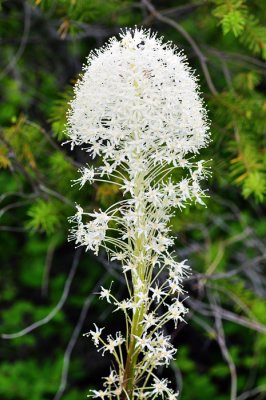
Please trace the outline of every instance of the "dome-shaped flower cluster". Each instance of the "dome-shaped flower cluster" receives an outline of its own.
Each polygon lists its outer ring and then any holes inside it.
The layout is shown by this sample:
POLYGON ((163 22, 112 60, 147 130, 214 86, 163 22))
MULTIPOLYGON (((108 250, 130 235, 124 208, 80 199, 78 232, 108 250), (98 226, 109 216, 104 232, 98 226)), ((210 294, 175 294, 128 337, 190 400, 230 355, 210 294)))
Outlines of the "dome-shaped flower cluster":
POLYGON ((87 166, 80 169, 81 177, 76 181, 82 186, 87 182, 111 182, 120 188, 124 198, 104 211, 87 213, 78 205, 76 215, 70 219, 74 224, 71 234, 77 245, 82 245, 97 254, 102 245, 109 253, 111 259, 120 262, 130 296, 122 300, 116 298, 109 289, 101 288, 100 297, 115 306, 115 311, 122 311, 125 316, 126 333, 125 338, 119 331, 115 337, 108 335, 104 339, 102 334, 103 328, 96 327, 88 333, 101 353, 108 352, 114 356, 117 363, 117 369, 111 371, 104 384, 104 390, 92 391, 91 397, 105 399, 177 399, 176 395, 166 379, 159 380, 155 373, 158 366, 169 365, 176 351, 164 331, 165 324, 172 320, 176 326, 187 311, 183 303, 182 278, 187 275, 188 267, 184 262, 177 262, 171 251, 175 240, 170 235, 169 221, 176 207, 181 208, 192 202, 204 203, 205 192, 201 187, 201 181, 209 173, 203 161, 194 161, 194 156, 209 140, 208 126, 205 111, 198 93, 196 79, 187 64, 185 57, 173 46, 147 31, 134 29, 121 34, 120 41, 113 37, 106 46, 90 55, 82 77, 77 84, 68 116, 68 130, 72 145, 83 145, 93 158, 99 156, 102 161, 102 166, 95 168, 87 166), (174 178, 173 172, 178 170, 179 179, 174 178), (125 348, 127 356, 124 360, 125 348))
POLYGON ((69 114, 69 133, 73 144, 87 144, 89 152, 94 156, 101 155, 106 164, 114 164, 114 168, 123 162, 128 163, 136 162, 143 155, 141 167, 145 167, 151 157, 157 162, 163 161, 176 163, 188 153, 195 153, 206 144, 209 137, 205 114, 197 88, 196 79, 188 65, 184 56, 170 43, 163 43, 161 39, 143 30, 127 30, 119 41, 113 37, 106 46, 90 55, 82 78, 77 85, 69 114))

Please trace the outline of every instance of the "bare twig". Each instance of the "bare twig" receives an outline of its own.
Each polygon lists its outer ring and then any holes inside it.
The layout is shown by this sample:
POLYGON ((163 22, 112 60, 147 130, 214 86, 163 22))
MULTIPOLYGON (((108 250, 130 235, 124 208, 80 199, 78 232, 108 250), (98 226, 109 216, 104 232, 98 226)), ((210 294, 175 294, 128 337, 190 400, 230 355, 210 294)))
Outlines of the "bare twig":
POLYGON ((174 373, 176 382, 176 392, 178 392, 180 396, 183 388, 183 382, 182 375, 180 370, 176 364, 175 362, 174 362, 169 365, 174 373))
POLYGON ((4 68, 0 73, 0 78, 1 78, 7 73, 12 70, 15 65, 23 53, 25 49, 30 30, 30 16, 31 16, 29 3, 25 2, 24 3, 24 26, 19 47, 17 51, 13 57, 4 68))
POLYGON ((264 394, 265 396, 266 390, 266 385, 262 385, 244 392, 236 398, 238 399, 236 400, 245 400, 250 398, 258 394, 264 394))
POLYGON ((222 317, 219 311, 221 308, 217 306, 216 297, 209 293, 209 299, 213 309, 215 321, 216 333, 217 341, 221 350, 224 359, 227 363, 229 368, 231 377, 231 381, 230 400, 236 400, 237 396, 237 374, 236 367, 228 349, 226 343, 223 326, 222 321, 222 317))
POLYGON ((44 270, 43 274, 42 285, 41 291, 43 296, 47 296, 48 292, 48 288, 49 278, 53 258, 55 249, 55 245, 53 244, 54 243, 50 244, 48 248, 46 257, 44 270))
POLYGON ((75 253, 70 271, 67 279, 65 283, 63 292, 61 297, 59 301, 55 307, 51 311, 47 316, 40 320, 35 322, 22 330, 18 332, 10 334, 3 334, 0 336, 4 339, 14 339, 23 336, 45 324, 51 321, 58 312, 63 306, 68 296, 70 288, 78 266, 80 260, 81 254, 81 249, 78 249, 75 253))
POLYGON ((14 196, 23 198, 28 199, 32 199, 36 198, 36 194, 28 194, 21 192, 5 192, 7 193, 3 193, 0 197, 0 203, 8 197, 10 197, 14 196))
POLYGON ((58 192, 45 186, 44 184, 40 184, 39 187, 39 189, 43 192, 56 198, 60 200, 64 203, 69 205, 73 207, 75 207, 75 204, 70 200, 58 192))
POLYGON ((88 311, 90 307, 96 292, 108 277, 108 273, 105 274, 99 281, 95 286, 90 295, 86 299, 83 305, 79 318, 65 352, 64 355, 60 386, 53 400, 60 400, 66 388, 68 376, 70 360, 73 349, 76 343, 79 336, 86 317, 88 311))
POLYGON ((27 205, 33 200, 23 200, 19 201, 16 201, 18 202, 12 203, 7 205, 1 209, 0 210, 0 218, 8 211, 15 208, 24 207, 22 206, 27 205))
POLYGON ((27 232, 28 230, 29 229, 21 227, 17 227, 7 226, 1 225, 0 227, 0 231, 15 232, 27 232))
POLYGON ((216 280, 220 279, 229 278, 236 275, 241 272, 247 270, 245 269, 253 267, 266 259, 266 253, 261 255, 260 255, 242 264, 241 266, 226 272, 222 273, 217 273, 212 275, 204 274, 196 274, 189 277, 184 280, 186 281, 191 281, 201 279, 216 280))
MULTIPOLYGON (((266 326, 258 322, 238 315, 232 312, 219 307, 220 308, 216 311, 220 313, 221 318, 235 323, 241 326, 243 326, 261 333, 266 334, 266 326)), ((205 316, 213 316, 213 305, 211 308, 206 304, 198 300, 190 298, 186 298, 186 303, 194 310, 205 316)))
POLYGON ((227 298, 231 298, 234 303, 237 304, 240 309, 250 318, 254 320, 256 320, 256 316, 255 315, 245 303, 236 295, 230 290, 224 287, 217 285, 215 285, 207 284, 207 287, 211 289, 213 289, 217 291, 225 294, 227 298))
POLYGON ((240 316, 237 315, 232 312, 221 308, 220 310, 221 316, 224 319, 234 322, 238 324, 262 333, 266 334, 266 326, 256 321, 251 320, 247 318, 240 316))
MULTIPOLYGON (((265 62, 262 61, 254 57, 252 57, 246 54, 237 53, 221 51, 217 49, 211 48, 208 46, 204 45, 204 49, 211 54, 212 54, 222 59, 233 60, 239 63, 243 64, 243 62, 249 64, 251 64, 261 68, 261 72, 265 74, 266 72, 265 66, 265 62)), ((250 69, 250 65, 249 66, 250 69)))
POLYGON ((189 12, 193 11, 199 7, 200 7, 202 3, 190 3, 186 4, 172 7, 164 10, 161 10, 161 14, 165 15, 174 14, 180 14, 189 12))

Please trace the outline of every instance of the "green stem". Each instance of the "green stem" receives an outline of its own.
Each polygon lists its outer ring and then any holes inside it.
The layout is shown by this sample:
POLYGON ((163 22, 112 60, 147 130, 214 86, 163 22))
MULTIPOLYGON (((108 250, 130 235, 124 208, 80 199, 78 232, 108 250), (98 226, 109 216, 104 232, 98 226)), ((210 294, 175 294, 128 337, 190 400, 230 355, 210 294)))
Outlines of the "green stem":
MULTIPOLYGON (((130 340, 126 363, 124 375, 123 386, 124 392, 126 392, 130 400, 133 400, 134 394, 133 395, 136 375, 136 368, 140 351, 141 350, 136 349, 136 340, 135 336, 142 337, 144 327, 141 323, 144 315, 146 311, 146 304, 142 304, 135 312, 133 316, 130 335, 130 340)), ((134 254, 134 258, 139 256, 143 251, 145 243, 145 239, 143 235, 139 235, 141 236, 135 241, 134 254)), ((136 267, 138 278, 144 282, 145 276, 145 266, 140 262, 136 267)), ((135 190, 135 195, 137 196, 143 188, 144 184, 143 179, 143 175, 140 174, 136 180, 137 184, 135 190)), ((136 276, 132 275, 132 280, 134 296, 134 300, 137 304, 140 299, 138 297, 138 292, 136 291, 136 287, 137 281, 136 276)), ((126 400, 127 398, 125 393, 123 393, 121 399, 126 400)), ((140 224, 144 223, 140 220, 140 224)))
MULTIPOLYGON (((139 310, 136 311, 133 317, 129 348, 125 369, 123 386, 125 391, 127 392, 130 399, 133 399, 133 392, 135 380, 135 371, 138 358, 140 351, 136 350, 135 346, 136 344, 136 340, 135 336, 141 337, 143 332, 143 326, 139 323, 142 321, 145 311, 145 307, 142 305, 139 310)), ((123 396, 122 399, 126 399, 123 396)))

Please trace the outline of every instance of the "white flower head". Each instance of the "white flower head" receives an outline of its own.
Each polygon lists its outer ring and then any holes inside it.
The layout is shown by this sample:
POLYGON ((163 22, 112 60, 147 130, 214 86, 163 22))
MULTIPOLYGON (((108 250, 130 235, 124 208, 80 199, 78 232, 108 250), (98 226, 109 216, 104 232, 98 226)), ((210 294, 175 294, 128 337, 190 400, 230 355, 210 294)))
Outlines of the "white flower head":
MULTIPOLYGON (((71 103, 71 108, 68 115, 68 129, 72 144, 87 144, 89 153, 102 155, 105 165, 114 164, 110 171, 125 161, 137 161, 141 170, 145 165, 145 158, 138 156, 146 154, 153 155, 157 160, 169 162, 180 160, 188 153, 197 153, 199 149, 205 146, 209 138, 208 125, 203 105, 198 93, 196 79, 188 65, 185 56, 174 46, 170 43, 165 43, 149 31, 141 28, 128 29, 120 35, 120 40, 114 37, 102 48, 91 53, 84 68, 84 74, 76 86, 74 99, 71 103)), ((92 170, 86 172, 89 180, 93 178, 92 170)), ((132 189, 125 184, 126 190, 132 189)))

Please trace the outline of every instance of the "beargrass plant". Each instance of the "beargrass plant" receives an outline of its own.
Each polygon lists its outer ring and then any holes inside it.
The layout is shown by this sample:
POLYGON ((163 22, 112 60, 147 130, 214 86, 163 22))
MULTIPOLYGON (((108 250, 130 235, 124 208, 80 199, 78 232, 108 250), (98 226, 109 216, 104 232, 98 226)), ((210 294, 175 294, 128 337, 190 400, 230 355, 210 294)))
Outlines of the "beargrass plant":
POLYGON ((73 223, 70 239, 74 239, 77 245, 93 251, 97 255, 101 246, 105 249, 111 260, 119 260, 129 294, 122 300, 117 298, 111 289, 101 287, 100 298, 112 303, 115 311, 121 311, 125 318, 125 334, 105 335, 104 328, 96 325, 85 335, 89 335, 100 353, 111 353, 114 359, 109 376, 105 377, 102 389, 90 391, 89 397, 104 399, 166 399, 175 400, 178 396, 167 379, 158 379, 158 367, 169 365, 176 352, 170 337, 165 332, 165 327, 172 321, 175 328, 187 312, 183 300, 185 296, 181 280, 190 273, 186 261, 177 261, 173 251, 174 239, 170 233, 170 221, 177 208, 182 209, 192 202, 204 204, 205 191, 201 187, 201 182, 209 173, 204 161, 197 159, 198 151, 207 145, 209 138, 208 122, 197 84, 197 80, 187 63, 185 56, 170 42, 165 43, 150 31, 134 28, 121 33, 119 40, 114 37, 103 47, 90 54, 82 76, 75 87, 75 97, 71 103, 68 118, 68 132, 73 146, 82 145, 93 158, 98 157, 101 161, 101 167, 86 166, 80 169, 81 176, 76 182, 81 184, 106 181, 119 186, 123 199, 104 211, 85 212, 78 204, 76 216, 70 218, 73 223))

